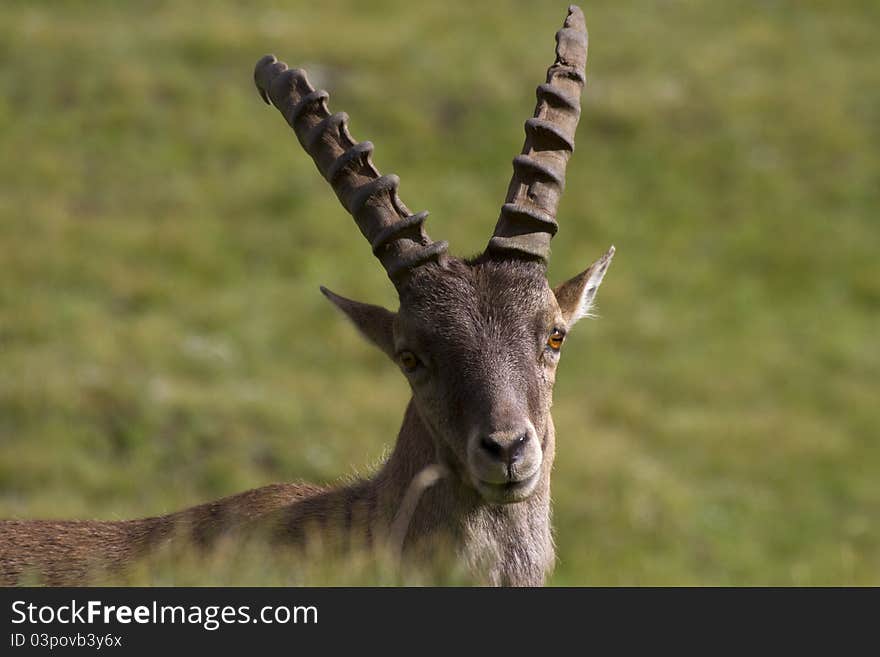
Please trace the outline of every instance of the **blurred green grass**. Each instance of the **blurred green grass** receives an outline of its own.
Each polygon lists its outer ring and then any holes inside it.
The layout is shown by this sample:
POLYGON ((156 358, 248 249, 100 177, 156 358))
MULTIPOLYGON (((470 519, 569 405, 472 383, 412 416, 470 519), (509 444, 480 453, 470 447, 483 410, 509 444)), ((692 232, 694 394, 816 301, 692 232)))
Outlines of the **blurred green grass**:
MULTIPOLYGON (((313 82, 332 91, 331 107, 349 111, 354 136, 375 141, 377 166, 402 176, 401 196, 412 209, 431 208, 430 231, 463 255, 478 252, 491 232, 523 134, 566 7, 560 2, 414 3, 329 1, 321 3, 7 2, 0 5, 0 456, 0 516, 120 518, 158 514, 276 480, 336 480, 380 461, 397 430, 409 392, 399 374, 356 336, 316 291, 319 283, 360 299, 394 306, 393 290, 352 223, 278 117, 259 102, 250 82, 253 63, 266 51, 309 69, 313 82)), ((580 325, 566 348, 554 406, 559 445, 554 490, 559 561, 553 584, 880 584, 880 345, 880 66, 880 7, 874 2, 607 2, 582 3, 591 36, 588 87, 550 272, 556 282, 581 270, 614 242, 619 254, 598 298, 601 320, 580 325)), ((225 570, 215 562, 207 575, 161 573, 148 582, 223 583, 225 570)), ((235 558, 227 581, 278 582, 271 567, 242 569, 235 558)))

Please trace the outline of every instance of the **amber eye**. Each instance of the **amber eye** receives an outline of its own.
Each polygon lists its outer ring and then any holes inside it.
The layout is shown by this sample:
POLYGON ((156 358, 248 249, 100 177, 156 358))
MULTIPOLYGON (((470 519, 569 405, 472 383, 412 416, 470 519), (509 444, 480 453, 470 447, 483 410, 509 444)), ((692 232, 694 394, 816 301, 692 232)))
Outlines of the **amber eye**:
POLYGON ((559 351, 562 345, 565 335, 563 332, 557 329, 554 329, 548 338, 547 343, 548 347, 555 351, 559 351))
POLYGON ((404 351, 399 354, 400 362, 404 369, 411 372, 417 368, 420 364, 418 357, 412 351, 404 351))

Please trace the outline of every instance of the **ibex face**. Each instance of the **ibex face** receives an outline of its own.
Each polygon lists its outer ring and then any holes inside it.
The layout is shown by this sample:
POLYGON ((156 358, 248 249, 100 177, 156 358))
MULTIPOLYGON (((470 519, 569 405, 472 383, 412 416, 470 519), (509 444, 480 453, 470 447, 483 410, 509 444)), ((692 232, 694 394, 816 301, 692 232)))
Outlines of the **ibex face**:
POLYGON ((427 268, 418 286, 403 294, 393 337, 397 359, 410 382, 416 406, 435 439, 439 456, 450 470, 478 491, 486 501, 501 503, 517 502, 531 495, 540 479, 545 452, 550 463, 553 453, 553 431, 548 431, 552 389, 558 352, 547 343, 567 328, 541 268, 533 263, 485 260, 471 265, 457 261, 445 270, 427 268))
POLYGON ((544 472, 548 471, 554 454, 554 438, 550 413, 553 386, 563 340, 575 321, 585 315, 611 258, 612 250, 592 267, 554 292, 547 283, 543 264, 533 261, 482 256, 470 262, 447 258, 444 264, 421 267, 401 290, 398 313, 352 301, 324 291, 352 320, 364 334, 396 362, 409 381, 417 409, 434 437, 439 460, 491 503, 519 502, 534 492, 544 472))
POLYGON ((427 213, 412 214, 397 196, 397 176, 381 176, 371 160, 373 144, 352 139, 344 113, 330 114, 326 104, 328 93, 312 88, 303 71, 293 70, 269 55, 258 62, 254 77, 262 97, 279 109, 372 246, 398 290, 401 305, 397 313, 343 298, 324 290, 366 336, 397 363, 411 384, 415 408, 431 433, 439 460, 490 503, 519 502, 531 496, 547 478, 554 453, 553 425, 549 413, 562 340, 576 321, 586 314, 613 254, 613 248, 585 272, 552 291, 545 276, 550 240, 557 230, 556 212, 579 116, 586 58, 587 35, 582 12, 573 6, 557 36, 556 59, 537 91, 538 102, 534 117, 526 121, 526 139, 522 153, 514 159, 514 174, 493 235, 484 253, 468 262, 448 256, 446 242, 432 242, 422 227, 427 213))

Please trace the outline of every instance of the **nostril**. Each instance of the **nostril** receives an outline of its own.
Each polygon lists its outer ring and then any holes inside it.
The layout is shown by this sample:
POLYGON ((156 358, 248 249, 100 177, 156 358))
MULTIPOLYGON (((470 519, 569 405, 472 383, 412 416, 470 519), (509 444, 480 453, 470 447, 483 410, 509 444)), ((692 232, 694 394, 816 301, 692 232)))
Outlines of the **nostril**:
POLYGON ((517 462, 521 457, 526 445, 528 442, 530 437, 528 433, 524 433, 516 438, 511 445, 509 452, 509 460, 511 464, 517 462))
POLYGON ((496 458, 500 458, 502 454, 503 449, 500 443, 487 436, 481 437, 480 445, 486 452, 496 458))

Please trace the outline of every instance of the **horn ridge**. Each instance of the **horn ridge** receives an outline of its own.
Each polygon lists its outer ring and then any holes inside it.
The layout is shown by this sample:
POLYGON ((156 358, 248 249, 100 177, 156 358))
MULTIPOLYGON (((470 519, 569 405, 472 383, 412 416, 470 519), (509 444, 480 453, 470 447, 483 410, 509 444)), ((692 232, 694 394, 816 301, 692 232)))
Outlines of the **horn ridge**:
POLYGON ((332 162, 327 171, 327 178, 331 185, 335 182, 338 176, 350 166, 354 164, 356 160, 359 161, 366 156, 371 155, 374 149, 372 142, 368 141, 364 141, 355 144, 332 162))

